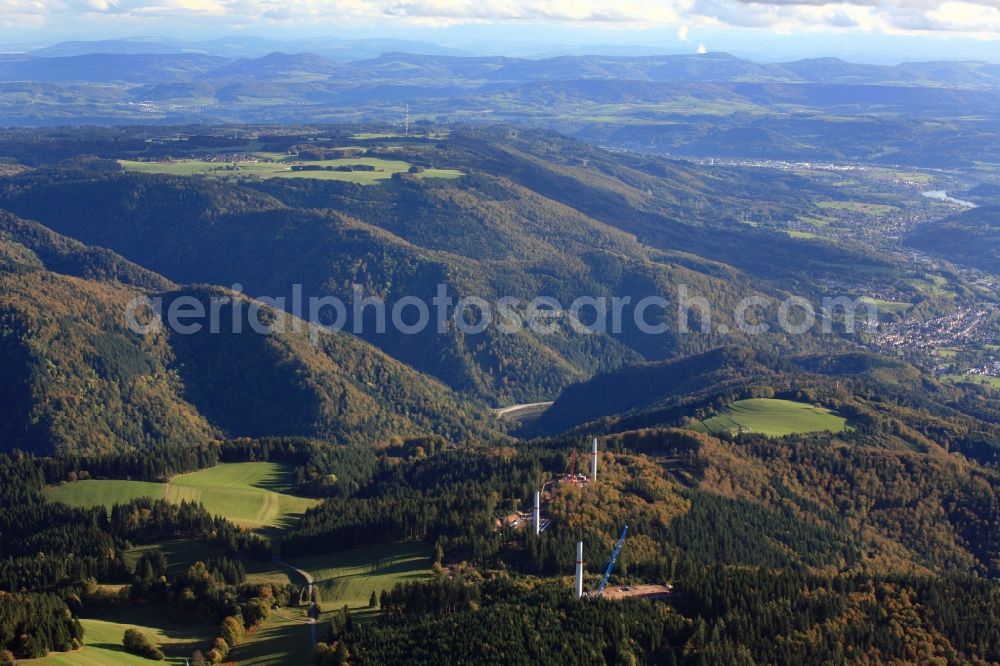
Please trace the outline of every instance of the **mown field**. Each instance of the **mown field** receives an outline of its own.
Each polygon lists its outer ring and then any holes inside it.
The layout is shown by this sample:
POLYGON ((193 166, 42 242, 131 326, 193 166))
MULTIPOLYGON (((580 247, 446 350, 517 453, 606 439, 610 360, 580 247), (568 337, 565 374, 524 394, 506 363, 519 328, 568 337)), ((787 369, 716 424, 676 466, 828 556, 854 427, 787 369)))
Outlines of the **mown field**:
MULTIPOLYGON (((185 176, 199 175, 216 178, 239 176, 248 176, 260 178, 305 178, 325 180, 334 180, 364 184, 375 184, 388 179, 397 173, 406 173, 413 166, 407 161, 364 157, 309 161, 292 160, 283 156, 273 161, 228 163, 212 162, 196 159, 184 159, 165 162, 150 162, 126 160, 119 160, 119 164, 126 170, 146 173, 185 176), (323 168, 356 165, 372 166, 375 171, 330 171, 324 170, 292 171, 292 164, 323 168)), ((419 178, 456 178, 463 175, 459 170, 428 168, 414 175, 419 178)))
POLYGON ((366 609, 373 590, 377 596, 401 582, 421 579, 431 575, 432 555, 430 546, 422 543, 407 543, 379 547, 350 550, 296 559, 289 563, 310 573, 318 590, 323 608, 328 611, 342 608, 346 604, 353 609, 366 609))
POLYGON ((891 301, 866 297, 862 297, 859 301, 865 304, 872 304, 881 313, 885 312, 894 314, 905 312, 913 307, 913 304, 909 302, 891 301))
MULTIPOLYGON (((195 562, 206 561, 223 556, 234 557, 227 554, 224 549, 191 539, 176 539, 155 544, 138 546, 127 551, 124 555, 125 560, 132 566, 144 552, 153 548, 160 550, 167 559, 169 575, 175 577, 185 572, 195 562)), ((272 562, 261 562, 248 556, 235 556, 243 563, 248 582, 261 583, 286 584, 290 582, 301 583, 297 576, 291 575, 289 570, 272 562)))
POLYGON ((1000 377, 983 375, 963 374, 950 374, 941 376, 948 382, 961 383, 987 384, 993 388, 1000 388, 1000 377))
POLYGON ((879 217, 897 211, 896 207, 889 205, 850 201, 821 201, 816 204, 820 209, 829 210, 847 211, 861 214, 873 217, 879 217))
POLYGON ((827 409, 809 404, 777 399, 748 399, 733 402, 720 413, 699 423, 696 429, 713 434, 719 434, 724 432, 737 433, 742 429, 746 432, 760 433, 770 436, 781 436, 790 434, 825 431, 840 432, 846 428, 846 419, 827 409))
POLYGON ((285 608, 272 613, 270 620, 263 626, 256 629, 239 645, 230 652, 226 663, 235 663, 241 666, 265 666, 306 665, 310 663, 311 651, 310 647, 311 633, 309 625, 297 619, 305 617, 305 610, 285 608))
POLYGON ((136 481, 118 480, 84 480, 44 488, 43 493, 48 500, 86 508, 101 506, 108 507, 142 497, 163 498, 167 488, 166 484, 136 481))
POLYGON ((261 462, 222 464, 211 468, 173 477, 167 484, 114 480, 85 480, 48 487, 43 491, 48 499, 76 506, 108 506, 139 497, 167 498, 171 503, 183 500, 201 502, 211 513, 222 516, 238 524, 256 528, 287 528, 306 510, 318 504, 317 500, 287 495, 292 483, 292 467, 279 463, 261 462))
POLYGON ((100 618, 80 619, 85 631, 83 649, 67 653, 50 653, 47 657, 34 660, 24 660, 17 662, 26 666, 144 666, 155 662, 125 652, 122 646, 122 640, 125 629, 136 628, 162 648, 167 658, 161 663, 183 666, 193 651, 204 647, 213 634, 213 628, 204 623, 189 623, 178 617, 174 608, 150 606, 103 612, 100 618))

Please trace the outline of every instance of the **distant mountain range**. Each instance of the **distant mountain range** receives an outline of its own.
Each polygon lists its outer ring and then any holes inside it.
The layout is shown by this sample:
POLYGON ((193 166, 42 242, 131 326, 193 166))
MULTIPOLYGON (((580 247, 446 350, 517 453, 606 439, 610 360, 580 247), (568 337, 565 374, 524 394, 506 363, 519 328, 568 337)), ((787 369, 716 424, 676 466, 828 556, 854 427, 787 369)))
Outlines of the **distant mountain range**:
POLYGON ((1000 107, 1000 65, 983 62, 916 62, 890 66, 849 63, 832 57, 766 65, 723 53, 670 55, 567 55, 539 58, 470 55, 429 44, 388 40, 276 42, 242 37, 186 45, 157 39, 66 43, 33 52, 0 55, 0 126, 64 125, 378 122, 401 127, 407 116, 414 122, 499 122, 551 129, 600 145, 641 152, 702 157, 884 163, 944 167, 1000 162, 1000 121, 982 110, 1000 107))
POLYGON ((30 55, 45 57, 66 57, 98 53, 122 55, 195 53, 233 58, 253 58, 276 52, 312 52, 337 61, 347 61, 375 57, 383 53, 393 51, 405 51, 410 53, 460 56, 473 54, 469 51, 441 46, 433 43, 399 39, 337 39, 277 40, 251 36, 230 36, 217 39, 191 42, 157 37, 88 41, 68 41, 29 51, 30 55))
POLYGON ((25 54, 10 54, 0 57, 0 81, 56 81, 66 83, 93 83, 146 81, 169 73, 182 79, 185 75, 208 80, 226 80, 237 74, 261 80, 281 81, 288 72, 305 71, 342 80, 365 82, 376 81, 448 81, 476 87, 485 83, 522 83, 539 81, 610 80, 658 82, 758 82, 941 86, 991 88, 1000 86, 1000 65, 983 62, 916 62, 892 66, 849 63, 835 58, 810 59, 778 64, 762 64, 723 53, 629 56, 577 55, 536 59, 495 56, 472 56, 434 46, 386 40, 342 43, 335 49, 312 43, 267 44, 276 48, 266 51, 224 48, 187 49, 160 42, 98 42, 66 43, 25 54), (281 47, 296 46, 295 52, 281 47))

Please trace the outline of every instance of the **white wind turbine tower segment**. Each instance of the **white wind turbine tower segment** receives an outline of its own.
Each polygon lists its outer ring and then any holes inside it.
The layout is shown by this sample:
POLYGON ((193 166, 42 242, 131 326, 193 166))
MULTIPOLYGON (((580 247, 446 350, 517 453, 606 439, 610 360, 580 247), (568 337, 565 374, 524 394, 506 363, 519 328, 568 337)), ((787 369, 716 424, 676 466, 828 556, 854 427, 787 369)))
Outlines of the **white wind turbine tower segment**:
POLYGON ((582 598, 583 594, 583 569, 584 565, 583 554, 583 542, 579 541, 576 545, 576 549, 575 590, 576 598, 582 598))
POLYGON ((536 536, 540 535, 541 529, 540 495, 539 490, 534 492, 533 519, 534 527, 536 536))
POLYGON ((598 440, 595 436, 592 441, 591 475, 591 480, 595 482, 597 477, 598 457, 598 440))

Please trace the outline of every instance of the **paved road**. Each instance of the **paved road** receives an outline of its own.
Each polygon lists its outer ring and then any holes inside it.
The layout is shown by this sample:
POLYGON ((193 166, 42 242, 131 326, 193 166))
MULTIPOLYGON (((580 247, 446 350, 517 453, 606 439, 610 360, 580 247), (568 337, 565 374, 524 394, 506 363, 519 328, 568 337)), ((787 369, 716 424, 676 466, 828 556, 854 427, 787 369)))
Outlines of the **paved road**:
POLYGON ((551 401, 546 402, 525 403, 492 410, 496 417, 503 420, 516 420, 521 416, 525 416, 536 412, 540 413, 553 404, 551 401))
POLYGON ((315 606, 312 604, 314 584, 314 578, 310 573, 280 560, 277 557, 272 560, 279 565, 297 573, 306 581, 307 597, 310 603, 308 619, 299 619, 293 618, 277 613, 280 616, 286 619, 298 621, 311 625, 311 636, 310 651, 317 642, 317 634, 315 606))

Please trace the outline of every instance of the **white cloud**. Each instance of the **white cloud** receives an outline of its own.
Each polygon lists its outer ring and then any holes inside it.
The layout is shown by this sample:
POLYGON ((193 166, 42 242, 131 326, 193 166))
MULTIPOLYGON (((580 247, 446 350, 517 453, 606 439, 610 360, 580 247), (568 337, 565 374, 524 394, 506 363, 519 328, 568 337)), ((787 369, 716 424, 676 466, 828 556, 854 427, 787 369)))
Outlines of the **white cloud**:
POLYGON ((890 33, 941 31, 1000 35, 1000 0, 622 0, 611 4, 603 0, 0 0, 0 22, 6 26, 76 25, 79 20, 95 26, 109 20, 155 31, 157 21, 195 25, 210 18, 218 28, 275 23, 294 26, 343 25, 354 23, 406 25, 445 26, 472 23, 524 23, 623 28, 653 28, 676 27, 678 40, 687 41, 691 29, 708 26, 736 26, 765 28, 780 32, 803 32, 845 29, 890 33))

